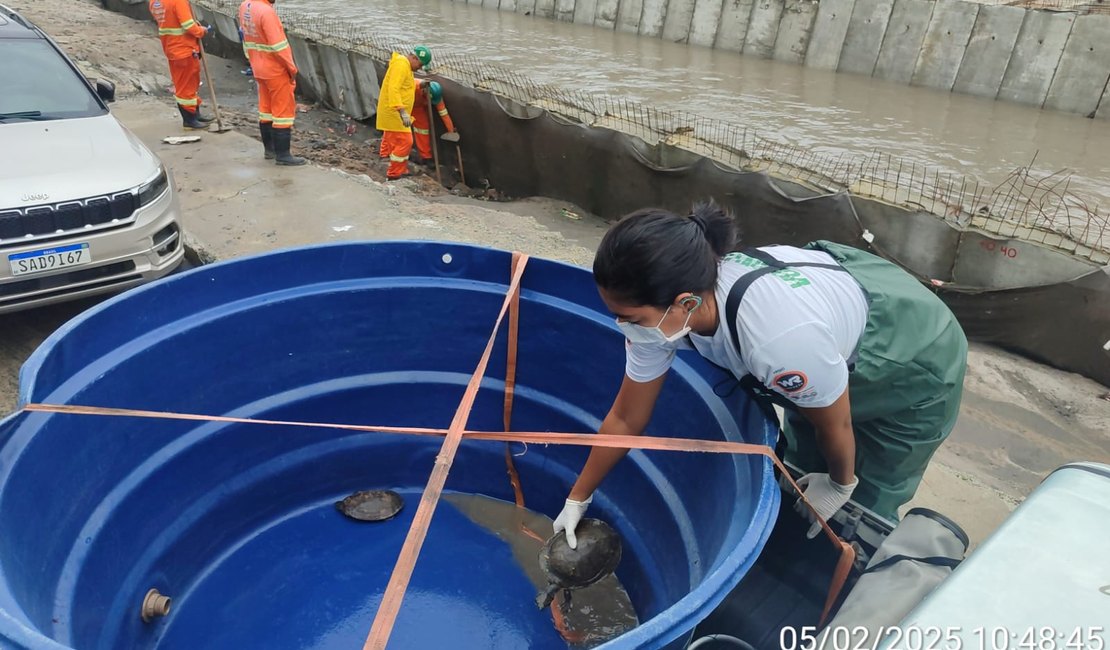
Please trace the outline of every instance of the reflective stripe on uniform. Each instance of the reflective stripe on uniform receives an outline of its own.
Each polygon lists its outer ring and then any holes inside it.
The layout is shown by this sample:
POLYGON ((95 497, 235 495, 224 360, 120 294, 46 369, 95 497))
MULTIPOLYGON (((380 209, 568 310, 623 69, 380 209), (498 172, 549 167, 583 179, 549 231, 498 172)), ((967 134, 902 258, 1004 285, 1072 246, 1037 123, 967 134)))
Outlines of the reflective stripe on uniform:
POLYGON ((423 135, 430 135, 430 130, 428 129, 423 129, 415 127, 413 127, 413 131, 418 134, 423 135))
POLYGON ((176 101, 179 105, 186 106, 195 106, 199 103, 197 98, 189 99, 183 98, 175 95, 174 97, 176 101))
POLYGON ((194 20, 192 18, 181 23, 181 28, 186 29, 190 28, 191 27, 196 24, 194 20))
POLYGON ((244 48, 248 50, 253 50, 270 53, 275 53, 287 49, 289 45, 287 40, 283 40, 278 43, 271 45, 248 41, 244 41, 244 48))
POLYGON ((447 109, 443 109, 438 111, 438 114, 443 117, 447 117, 449 113, 448 113, 447 109))
POLYGON ((395 162, 400 163, 408 161, 407 157, 392 155, 394 154, 390 154, 389 158, 390 158, 391 162, 395 162))
POLYGON ((275 126, 293 126, 295 118, 286 118, 276 117, 272 119, 275 126))
POLYGON ((259 121, 272 122, 274 119, 272 114, 259 112, 259 121))
POLYGON ((174 35, 178 35, 178 36, 186 34, 186 30, 182 28, 159 28, 158 32, 160 36, 174 35))

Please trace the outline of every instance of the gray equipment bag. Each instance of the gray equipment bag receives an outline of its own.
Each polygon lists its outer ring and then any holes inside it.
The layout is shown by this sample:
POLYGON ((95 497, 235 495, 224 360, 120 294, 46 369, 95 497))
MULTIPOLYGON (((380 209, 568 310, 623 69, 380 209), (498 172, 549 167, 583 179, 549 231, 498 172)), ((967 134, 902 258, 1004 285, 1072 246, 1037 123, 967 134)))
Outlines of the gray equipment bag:
POLYGON ((965 556, 969 543, 966 533, 947 517, 926 508, 915 508, 910 510, 898 525, 887 537, 876 551, 837 613, 821 634, 834 636, 832 641, 842 642, 840 647, 854 647, 862 638, 870 648, 880 633, 893 626, 897 626, 910 611, 942 581, 946 578, 965 556), (838 636, 849 640, 846 644, 838 636))

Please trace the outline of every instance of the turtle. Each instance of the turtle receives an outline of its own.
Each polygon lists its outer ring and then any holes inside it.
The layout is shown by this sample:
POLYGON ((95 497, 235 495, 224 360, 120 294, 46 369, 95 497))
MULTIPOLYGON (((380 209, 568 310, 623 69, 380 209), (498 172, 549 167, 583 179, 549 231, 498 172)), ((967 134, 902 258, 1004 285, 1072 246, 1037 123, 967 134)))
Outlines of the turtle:
POLYGON ((536 597, 536 604, 541 609, 547 608, 560 590, 564 591, 564 601, 569 603, 572 590, 588 587, 613 573, 619 565, 622 555, 622 546, 620 536, 604 521, 589 518, 581 520, 576 529, 577 549, 571 549, 563 532, 557 533, 547 540, 539 554, 539 563, 548 580, 547 590, 536 597))
POLYGON ((336 508, 346 516, 354 520, 375 522, 390 519, 402 509, 404 502, 399 494, 390 490, 369 490, 356 492, 335 503, 336 508))

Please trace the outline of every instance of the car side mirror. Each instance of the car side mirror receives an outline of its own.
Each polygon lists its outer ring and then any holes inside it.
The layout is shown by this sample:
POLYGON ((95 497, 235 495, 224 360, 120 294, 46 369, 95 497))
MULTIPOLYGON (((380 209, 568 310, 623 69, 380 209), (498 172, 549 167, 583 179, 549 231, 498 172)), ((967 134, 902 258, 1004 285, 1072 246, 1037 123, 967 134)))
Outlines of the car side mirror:
POLYGON ((107 103, 115 102, 115 86, 112 82, 102 79, 97 79, 95 83, 96 94, 107 103))

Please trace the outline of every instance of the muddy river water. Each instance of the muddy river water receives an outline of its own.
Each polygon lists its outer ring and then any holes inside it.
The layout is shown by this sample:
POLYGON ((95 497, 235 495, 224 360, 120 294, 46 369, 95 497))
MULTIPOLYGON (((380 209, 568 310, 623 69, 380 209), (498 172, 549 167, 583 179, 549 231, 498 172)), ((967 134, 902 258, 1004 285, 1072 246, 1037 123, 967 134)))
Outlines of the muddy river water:
POLYGON ((766 138, 829 154, 885 152, 998 184, 1017 167, 1036 161, 1034 168, 1046 172, 1068 169, 1074 173, 1069 187, 1091 202, 1110 206, 1110 122, 853 75, 828 72, 721 51, 496 10, 449 0, 281 0, 280 7, 339 19, 398 42, 417 42, 509 66, 537 81, 588 92, 596 92, 721 119, 747 127, 766 138))

